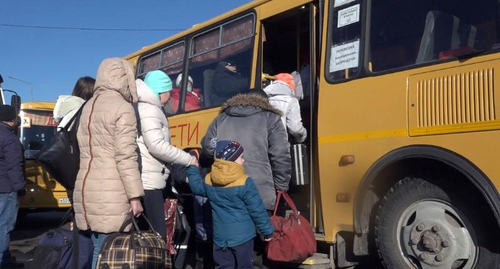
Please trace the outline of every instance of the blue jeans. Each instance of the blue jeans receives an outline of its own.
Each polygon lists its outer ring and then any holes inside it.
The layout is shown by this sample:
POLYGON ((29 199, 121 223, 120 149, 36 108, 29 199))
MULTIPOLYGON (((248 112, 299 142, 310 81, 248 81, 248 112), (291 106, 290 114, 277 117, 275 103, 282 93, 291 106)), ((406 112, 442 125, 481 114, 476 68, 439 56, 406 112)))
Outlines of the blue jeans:
POLYGON ((92 241, 94 245, 93 253, 92 268, 93 269, 97 268, 97 266, 98 256, 102 245, 104 241, 109 235, 109 234, 94 232, 92 232, 91 237, 92 241))
POLYGON ((8 264, 11 260, 11 255, 9 250, 10 236, 10 232, 14 229, 17 218, 17 214, 19 206, 17 192, 11 192, 9 193, 0 193, 0 266, 8 264))

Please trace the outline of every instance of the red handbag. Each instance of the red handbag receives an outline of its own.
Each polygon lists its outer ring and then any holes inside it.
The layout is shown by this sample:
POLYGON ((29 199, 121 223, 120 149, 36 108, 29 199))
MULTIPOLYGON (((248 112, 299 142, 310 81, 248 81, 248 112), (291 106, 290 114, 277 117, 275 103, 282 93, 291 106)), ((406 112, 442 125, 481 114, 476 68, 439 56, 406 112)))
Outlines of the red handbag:
POLYGON ((273 215, 271 218, 271 222, 275 228, 272 239, 268 243, 266 250, 267 256, 270 260, 282 262, 301 261, 306 259, 316 253, 316 241, 310 224, 298 211, 295 205, 286 192, 278 191, 276 203, 273 215), (293 211, 287 218, 284 218, 276 215, 278 205, 281 197, 283 197, 288 205, 293 211))

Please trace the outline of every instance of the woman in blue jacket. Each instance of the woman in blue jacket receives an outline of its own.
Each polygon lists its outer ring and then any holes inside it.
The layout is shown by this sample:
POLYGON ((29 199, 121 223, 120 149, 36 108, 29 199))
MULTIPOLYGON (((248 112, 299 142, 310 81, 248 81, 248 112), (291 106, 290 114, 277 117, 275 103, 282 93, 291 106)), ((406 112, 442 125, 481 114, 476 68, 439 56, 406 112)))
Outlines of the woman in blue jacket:
POLYGON ((194 194, 201 196, 208 197, 212 207, 213 229, 214 246, 213 253, 216 268, 252 268, 253 242, 256 235, 255 226, 266 237, 266 241, 271 239, 274 229, 257 189, 252 179, 245 174, 243 168, 243 147, 236 141, 218 141, 215 149, 216 153, 216 158, 212 168, 212 172, 203 180, 200 175, 199 171, 196 167, 190 166, 187 171, 190 186, 194 194))

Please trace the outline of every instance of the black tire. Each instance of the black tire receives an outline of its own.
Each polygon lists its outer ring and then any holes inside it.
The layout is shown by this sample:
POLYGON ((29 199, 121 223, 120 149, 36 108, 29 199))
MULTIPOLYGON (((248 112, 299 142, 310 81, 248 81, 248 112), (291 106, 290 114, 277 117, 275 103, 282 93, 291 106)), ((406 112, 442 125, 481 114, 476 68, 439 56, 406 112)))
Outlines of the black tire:
POLYGON ((427 180, 420 178, 405 178, 392 187, 383 199, 376 216, 375 225, 375 241, 378 253, 385 268, 398 269, 415 268, 500 268, 500 255, 498 249, 498 241, 499 229, 491 213, 485 209, 483 205, 470 189, 464 188, 452 180, 437 176, 427 176, 427 180), (455 253, 460 253, 467 258, 455 260, 455 253))

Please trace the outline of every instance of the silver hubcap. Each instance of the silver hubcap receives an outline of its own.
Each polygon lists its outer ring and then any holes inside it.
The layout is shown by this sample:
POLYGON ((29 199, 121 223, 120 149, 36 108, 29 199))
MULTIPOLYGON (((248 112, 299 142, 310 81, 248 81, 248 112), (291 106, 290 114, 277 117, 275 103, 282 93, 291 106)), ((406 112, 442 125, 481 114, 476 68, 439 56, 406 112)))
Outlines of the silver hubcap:
POLYGON ((459 214, 457 210, 442 202, 438 201, 420 201, 408 207, 403 213, 399 221, 398 226, 400 230, 397 237, 401 252, 409 266, 418 268, 417 263, 423 269, 437 268, 441 269, 453 269, 457 268, 466 269, 473 268, 475 262, 477 258, 477 248, 474 239, 476 235, 470 233, 466 228, 466 220, 463 214, 459 214))

